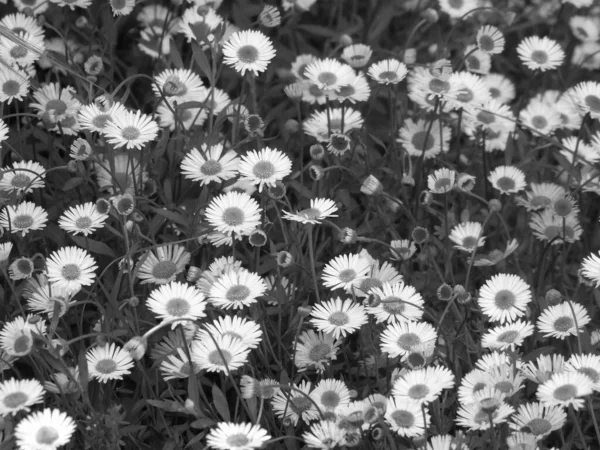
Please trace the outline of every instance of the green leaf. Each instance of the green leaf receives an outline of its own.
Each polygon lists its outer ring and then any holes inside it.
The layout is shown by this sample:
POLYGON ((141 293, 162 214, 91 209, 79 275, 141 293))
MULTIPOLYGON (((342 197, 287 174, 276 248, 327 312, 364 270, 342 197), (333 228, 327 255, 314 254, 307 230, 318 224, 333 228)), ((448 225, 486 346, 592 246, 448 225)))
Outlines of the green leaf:
POLYGON ((202 429, 207 428, 212 426, 216 423, 213 419, 207 418, 202 418, 194 421, 189 425, 193 428, 200 429, 202 429))
POLYGON ((160 400, 148 399, 147 403, 152 406, 168 412, 174 412, 179 413, 190 414, 190 412, 186 409, 184 405, 179 402, 172 400, 160 400))
POLYGON ((78 246, 90 251, 90 252, 107 256, 115 259, 116 255, 112 248, 106 244, 102 242, 80 236, 69 236, 78 246))
POLYGON ((209 83, 212 87, 214 84, 212 78, 212 71, 208 59, 206 55, 200 46, 196 43, 192 43, 192 49, 194 58, 199 68, 209 80, 209 83))
POLYGON ((164 217, 183 226, 188 227, 189 225, 188 220, 181 214, 177 212, 155 208, 152 209, 156 214, 164 217))
POLYGON ((212 388, 212 392, 213 402, 215 407, 217 411, 225 421, 229 422, 231 420, 230 417, 229 407, 226 398, 224 394, 215 383, 212 388))

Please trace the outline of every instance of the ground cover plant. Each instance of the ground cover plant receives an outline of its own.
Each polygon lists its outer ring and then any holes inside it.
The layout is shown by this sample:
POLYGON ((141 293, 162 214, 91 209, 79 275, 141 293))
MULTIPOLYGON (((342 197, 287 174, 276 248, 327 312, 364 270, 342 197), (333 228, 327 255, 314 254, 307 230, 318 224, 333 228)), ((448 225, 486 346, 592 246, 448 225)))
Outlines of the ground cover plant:
POLYGON ((600 5, 597 1, 447 0, 300 0, 264 1, 0 0, 0 296, 0 449, 34 450, 73 449, 378 449, 471 450, 600 449, 600 366, 598 316, 600 301, 600 80, 600 5))

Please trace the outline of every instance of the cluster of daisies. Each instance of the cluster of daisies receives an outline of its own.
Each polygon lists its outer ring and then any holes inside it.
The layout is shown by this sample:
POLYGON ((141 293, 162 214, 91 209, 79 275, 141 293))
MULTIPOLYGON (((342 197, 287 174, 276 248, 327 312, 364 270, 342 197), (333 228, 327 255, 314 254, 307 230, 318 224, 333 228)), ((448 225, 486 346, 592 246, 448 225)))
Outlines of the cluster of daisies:
MULTIPOLYGON (((266 126, 256 107, 218 87, 216 77, 226 67, 251 91, 276 56, 275 44, 263 31, 239 28, 219 12, 221 1, 194 0, 176 8, 153 3, 136 9, 134 0, 110 0, 113 16, 137 15, 139 50, 161 64, 181 37, 199 67, 163 69, 152 75, 153 113, 129 108, 116 90, 112 95, 94 84, 106 75, 103 58, 71 39, 48 38, 43 14, 50 8, 86 9, 92 0, 14 0, 17 11, 1 18, 0 57, 0 101, 4 106, 28 111, 35 125, 62 139, 56 145, 71 160, 62 168, 40 158, 19 159, 1 168, 0 189, 5 200, 0 215, 5 242, 0 244, 0 268, 14 296, 26 299, 20 314, 3 323, 0 333, 0 364, 3 371, 41 350, 65 364, 43 384, 34 379, 8 379, 0 384, 0 416, 18 416, 13 434, 20 449, 55 449, 71 441, 77 419, 51 407, 30 412, 50 394, 80 396, 87 381, 107 383, 126 379, 148 352, 164 382, 175 383, 200 374, 232 377, 242 398, 255 401, 282 426, 301 429, 300 439, 312 448, 354 447, 366 438, 393 444, 397 438, 410 439, 429 450, 448 450, 468 446, 467 432, 486 431, 497 449, 495 428, 507 422, 509 449, 536 449, 554 430, 562 430, 569 418, 578 427, 578 411, 593 416, 593 396, 600 388, 600 357, 588 349, 600 343, 600 333, 587 329, 593 318, 582 303, 549 289, 542 303, 534 302, 534 289, 522 277, 504 272, 488 277, 476 293, 470 294, 469 275, 481 267, 494 268, 519 249, 502 214, 513 205, 526 215, 531 233, 546 249, 580 242, 583 232, 577 196, 581 191, 600 195, 600 132, 588 131, 600 117, 600 82, 583 81, 518 99, 512 79, 491 69, 505 52, 506 38, 500 25, 478 25, 456 62, 443 58, 423 66, 415 48, 382 57, 369 45, 345 41, 327 57, 305 53, 276 72, 299 122, 286 124, 310 143, 310 165, 297 167, 286 148, 262 145, 266 126), (467 261, 465 286, 442 283, 435 299, 426 299, 402 272, 415 255, 427 257, 431 235, 410 204, 389 193, 374 173, 359 184, 365 198, 382 197, 391 211, 402 211, 414 225, 410 237, 371 239, 336 223, 341 208, 318 183, 340 167, 359 179, 351 166, 355 154, 363 152, 368 102, 383 91, 394 103, 402 93, 411 106, 402 119, 392 103, 388 160, 402 162, 401 184, 414 190, 415 203, 442 223, 436 234, 451 257, 467 261), (125 342, 99 340, 85 349, 86 381, 73 347, 80 339, 58 324, 71 310, 77 316, 100 284, 105 270, 89 242, 100 243, 107 232, 122 238, 126 248, 113 266, 128 277, 131 294, 144 292, 143 309, 154 321, 141 322, 150 328, 125 342), (147 154, 159 138, 197 132, 217 139, 187 139, 182 151, 170 160, 191 189, 201 188, 206 202, 191 213, 196 225, 190 233, 178 222, 168 229, 190 244, 157 242, 144 236, 139 225, 151 214, 170 211, 146 209, 141 203, 159 191, 147 154), (486 329, 477 335, 465 326, 468 344, 484 353, 465 374, 453 371, 444 355, 443 317, 457 305, 472 305, 486 329), (57 171, 92 173, 99 198, 74 204, 58 214, 40 205, 57 171), (297 326, 282 362, 295 376, 290 380, 256 376, 258 355, 275 354, 266 322, 291 310, 297 326), (487 167, 494 156, 519 143, 519 135, 532 142, 531 152, 544 152, 553 180, 527 179, 531 160, 487 167), (343 244, 383 244, 391 261, 373 257, 366 249, 331 257, 323 267, 315 261, 315 240, 333 230, 343 244), (483 174, 462 172, 445 160, 447 153, 461 151, 461 139, 482 151, 483 174), (578 346, 568 357, 558 354, 527 359, 522 349, 539 337, 578 346), (30 247, 47 232, 54 213, 57 226, 75 244, 37 255, 30 247), (376 389, 369 389, 336 371, 342 361, 360 360, 360 377, 380 378, 379 368, 389 369, 376 389), (493 216, 506 228, 506 248, 478 254, 486 244, 486 227, 493 216), (443 406, 454 394, 458 401, 455 432, 444 434, 443 406), (209 243, 223 255, 195 266, 191 247, 209 243), (485 218, 478 221, 467 210, 457 218, 447 205, 474 202, 484 208, 485 218), (85 80, 89 93, 61 81, 71 76, 85 80), (447 305, 439 321, 427 311, 440 301, 447 305), (239 259, 238 248, 256 251, 257 261, 239 259), (314 184, 312 193, 299 183, 306 168, 314 184), (60 81, 37 84, 50 68, 60 81), (286 188, 291 184, 302 197, 295 206, 286 188), (260 265, 261 251, 269 248, 270 265, 260 265), (286 246, 271 239, 281 229, 286 246), (581 334, 591 334, 590 346, 581 345, 581 334), (479 184, 487 198, 475 193, 479 184)), ((515 49, 519 62, 533 76, 551 76, 565 63, 566 45, 549 37, 532 35, 522 39, 515 49)), ((208 447, 239 450, 263 447, 276 440, 258 419, 255 423, 220 421, 206 433, 208 447)), ((586 69, 599 67, 600 13, 592 9, 571 16, 568 27, 576 40, 571 63, 586 69)), ((426 22, 468 20, 493 6, 490 0, 439 0, 439 10, 427 10, 426 22)), ((600 254, 590 254, 580 265, 580 283, 600 287, 600 254)), ((262 30, 276 27, 284 20, 277 6, 263 5, 255 19, 262 30)), ((282 0, 286 14, 309 11, 316 0, 282 0)), ((10 149, 20 134, 11 129, 0 119, 0 144, 10 149)), ((109 318, 101 316, 91 331, 98 336, 110 335, 109 318)), ((84 33, 96 29, 83 15, 74 25, 84 33)), ((572 7, 591 7, 587 0, 576 0, 572 7)), ((125 302, 136 309, 141 301, 134 296, 125 302)), ((469 166, 469 156, 462 154, 458 165, 469 166)))

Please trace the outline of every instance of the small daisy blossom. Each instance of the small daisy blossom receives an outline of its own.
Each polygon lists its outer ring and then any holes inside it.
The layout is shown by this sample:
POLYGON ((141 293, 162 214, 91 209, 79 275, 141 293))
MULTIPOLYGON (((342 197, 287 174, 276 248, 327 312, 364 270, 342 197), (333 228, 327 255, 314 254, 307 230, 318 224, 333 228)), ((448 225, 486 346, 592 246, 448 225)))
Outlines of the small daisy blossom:
POLYGON ((311 313, 312 319, 310 320, 314 327, 321 331, 331 334, 334 338, 343 337, 354 332, 367 322, 367 315, 363 306, 355 302, 351 299, 342 300, 341 298, 337 297, 328 301, 315 305, 312 309, 311 313))
POLYGON ((390 357, 402 356, 408 354, 413 348, 429 342, 435 342, 437 339, 437 334, 433 326, 425 322, 407 321, 409 322, 403 322, 388 324, 381 335, 380 342, 381 351, 389 354, 390 357))
POLYGON ((59 219, 59 225, 62 229, 75 235, 81 233, 86 236, 96 231, 96 229, 104 227, 104 222, 108 219, 108 214, 101 214, 96 208, 95 204, 89 202, 72 207, 65 211, 59 219))
POLYGON ((498 166, 490 174, 488 178, 493 187, 495 188, 503 194, 516 193, 526 188, 525 175, 523 171, 513 166, 498 166))
POLYGON ((44 180, 46 175, 46 170, 42 165, 34 161, 21 161, 13 163, 12 167, 2 168, 3 177, 0 181, 0 190, 11 192, 14 191, 18 193, 31 193, 35 189, 44 188, 45 184, 44 180))
POLYGON ((387 59, 373 64, 369 67, 368 74, 375 82, 382 84, 396 84, 402 81, 408 73, 408 70, 405 64, 395 59, 387 59))
POLYGON ((304 71, 306 78, 314 83, 327 94, 328 91, 333 91, 349 83, 355 75, 355 73, 351 66, 348 65, 331 58, 325 59, 317 59, 307 65, 304 71))
POLYGON ((424 368, 410 371, 399 378, 394 382, 392 394, 397 397, 404 397, 409 398, 421 404, 426 404, 434 401, 441 393, 445 389, 450 389, 454 387, 454 374, 447 368, 440 366, 432 366, 424 368))
MULTIPOLYGON (((487 410, 477 403, 471 403, 469 404, 463 404, 457 412, 457 416, 456 423, 460 426, 467 428, 470 430, 486 430, 490 428, 490 419, 487 410)), ((500 403, 499 407, 491 413, 494 427, 507 421, 508 417, 514 412, 514 408, 506 403, 500 403)))
POLYGON ((371 266, 370 261, 360 255, 354 254, 348 254, 346 255, 341 255, 329 261, 323 270, 322 278, 325 286, 332 289, 342 288, 347 290, 357 286, 361 281, 367 277, 371 266))
POLYGON ((584 81, 575 86, 570 93, 570 99, 578 108, 582 116, 589 113, 591 117, 595 119, 600 119, 600 83, 592 81, 584 81))
POLYGON ((302 438, 309 448, 326 449, 332 449, 346 444, 346 430, 340 428, 336 422, 328 420, 321 420, 312 424, 309 430, 302 434, 302 438))
POLYGON ((46 261, 46 265, 49 282, 54 283, 59 287, 67 289, 69 292, 78 291, 83 286, 88 286, 92 284, 96 276, 94 272, 98 267, 94 258, 92 258, 86 250, 72 246, 70 247, 64 247, 50 254, 46 261))
POLYGON ((544 405, 558 405, 564 407, 572 406, 576 411, 584 406, 585 401, 584 397, 593 393, 593 381, 585 374, 578 372, 562 372, 553 375, 549 380, 539 386, 536 394, 539 401, 544 405))
POLYGON ((5 416, 9 414, 15 415, 19 411, 29 411, 31 406, 43 401, 43 396, 45 392, 40 382, 34 379, 24 379, 20 380, 13 378, 0 383, 0 415, 5 416))
POLYGON ((514 348, 521 345, 526 337, 531 336, 534 332, 534 326, 528 322, 520 320, 518 320, 496 327, 488 331, 482 338, 482 346, 486 348, 502 350, 514 350, 514 348))
POLYGON ((15 428, 14 433, 19 449, 24 450, 54 450, 69 443, 73 434, 76 429, 76 423, 71 417, 57 409, 47 408, 41 411, 37 411, 31 414, 19 421, 15 428))
POLYGON ((581 332, 583 327, 590 322, 590 318, 585 308, 579 304, 571 301, 567 301, 557 305, 551 306, 545 309, 538 318, 537 327, 545 337, 555 337, 560 339, 564 339, 568 336, 573 335, 577 335, 581 332))
POLYGON ((402 282, 394 283, 385 282, 381 287, 376 287, 370 290, 370 294, 374 296, 378 302, 376 306, 368 306, 367 312, 375 316, 377 323, 384 322, 392 323, 395 322, 402 322, 421 319, 424 311, 424 299, 416 290, 413 286, 408 285, 402 282))
POLYGON ((207 339, 193 341, 191 354, 193 362, 203 369, 209 372, 219 372, 228 373, 241 367, 247 362, 247 358, 250 350, 241 340, 235 337, 227 335, 222 335, 207 339))
POLYGON ((565 371, 570 372, 578 372, 588 376, 593 381, 593 391, 600 391, 600 355, 590 354, 580 354, 578 355, 573 355, 567 362, 565 366, 565 371))
POLYGON ((328 412, 335 412, 340 406, 347 405, 350 401, 350 393, 348 387, 340 380, 329 378, 324 378, 315 387, 310 396, 318 406, 321 411, 328 412))
POLYGON ((545 406, 536 402, 532 402, 521 405, 511 419, 510 427, 514 430, 520 430, 524 428, 529 429, 530 433, 534 435, 537 440, 542 439, 553 431, 562 428, 566 421, 567 415, 560 406, 545 406))
POLYGON ((508 274, 498 274, 489 279, 479 292, 478 302, 482 312, 488 316, 491 321, 499 321, 500 323, 511 322, 517 318, 525 315, 527 303, 531 302, 532 296, 530 287, 519 276, 508 274))
POLYGON ((226 234, 248 235, 260 225, 260 212, 262 211, 257 202, 246 193, 240 192, 230 191, 215 198, 210 202, 206 210, 205 215, 207 222, 217 231, 226 234))
POLYGON ((228 450, 247 450, 259 448, 263 448, 266 443, 270 438, 266 431, 259 425, 254 425, 250 423, 239 423, 219 422, 217 426, 210 431, 206 438, 208 447, 210 448, 228 450))
POLYGON ((504 50, 505 42, 504 34, 496 27, 491 25, 486 25, 478 29, 476 39, 478 48, 484 52, 492 54, 499 54, 504 50))
POLYGON ((96 347, 89 350, 86 354, 86 358, 88 365, 88 371, 91 378, 98 379, 99 382, 104 383, 110 380, 121 380, 126 375, 130 373, 130 369, 134 366, 133 360, 128 352, 112 343, 111 345, 107 344, 102 347, 96 347))
POLYGON ((171 245, 163 245, 141 256, 136 269, 137 277, 142 280, 141 284, 153 283, 158 284, 165 284, 175 280, 176 276, 183 271, 190 260, 191 255, 183 246, 170 244, 171 245))
POLYGON ((238 270, 230 270, 224 274, 215 281, 210 289, 208 296, 211 303, 216 306, 223 309, 240 309, 257 302, 257 298, 262 296, 266 290, 266 284, 262 278, 256 274, 245 269, 238 270))
POLYGON ((430 417, 426 408, 422 410, 421 404, 407 397, 393 396, 387 399, 386 410, 384 417, 386 421, 390 426, 390 428, 401 436, 410 437, 419 436, 423 434, 425 430, 429 425, 430 417))
POLYGON ((559 354, 554 354, 552 355, 541 355, 534 361, 530 361, 524 364, 520 369, 521 374, 526 378, 536 383, 541 384, 547 381, 553 374, 563 372, 566 364, 563 356, 559 354))
POLYGON ((238 172, 239 156, 233 151, 223 151, 223 144, 208 146, 203 143, 200 152, 196 147, 187 153, 181 163, 181 171, 184 177, 193 181, 198 181, 201 185, 205 185, 211 182, 219 182, 228 180, 236 176, 238 172))
POLYGON ((314 404, 309 396, 313 387, 311 383, 304 380, 299 384, 292 384, 293 390, 281 389, 273 398, 271 402, 273 410, 276 416, 282 419, 290 419, 293 425, 297 424, 299 419, 306 423, 316 419, 320 416, 314 404))
POLYGON ((437 170, 432 174, 428 175, 428 188, 432 193, 439 194, 443 194, 447 193, 453 189, 456 179, 456 172, 452 170, 446 168, 442 168, 437 170))
POLYGON ((107 123, 103 130, 108 142, 118 148, 125 146, 128 149, 135 149, 139 150, 143 148, 145 144, 155 139, 158 133, 159 127, 155 120, 151 117, 139 111, 134 112, 127 111, 120 114, 115 115, 112 120, 107 123))
POLYGON ((39 230, 45 228, 48 220, 48 216, 45 210, 32 202, 26 201, 19 204, 15 207, 10 205, 5 207, 0 214, 0 224, 4 229, 13 233, 20 233, 23 237, 30 231, 39 230))
POLYGON ((523 39, 519 44, 517 48, 518 55, 523 64, 532 70, 537 70, 544 71, 554 69, 560 66, 563 62, 565 54, 560 45, 555 41, 547 37, 530 36, 523 39))
POLYGON ((171 329, 173 329, 182 321, 186 319, 195 320, 205 317, 205 311, 206 304, 204 294, 198 289, 185 283, 173 282, 163 285, 152 291, 146 303, 148 308, 160 319, 167 321, 173 321, 171 329))
POLYGON ((275 55, 275 51, 271 40, 260 31, 250 30, 244 30, 233 34, 223 46, 224 63, 235 68, 235 70, 244 75, 246 71, 251 71, 255 75, 266 70, 268 65, 275 55))
POLYGON ((257 185, 260 193, 264 186, 274 186, 276 182, 281 180, 291 173, 292 163, 289 157, 282 152, 278 150, 266 147, 258 151, 251 151, 242 157, 238 167, 239 172, 243 179, 250 181, 257 185))
POLYGON ((333 214, 338 210, 338 208, 333 200, 325 198, 318 198, 310 200, 310 207, 306 209, 299 211, 294 214, 286 211, 283 212, 283 218, 289 220, 300 222, 304 224, 308 223, 311 224, 319 224, 324 219, 330 217, 337 217, 337 214, 333 214))
POLYGON ((457 225, 452 229, 448 239, 455 243, 455 248, 467 252, 472 253, 479 247, 483 246, 485 242, 485 238, 483 235, 483 228, 481 224, 477 222, 465 222, 457 225))
POLYGON ((43 335, 46 330, 46 325, 44 321, 33 324, 30 323, 31 316, 24 317, 20 316, 5 324, 0 332, 0 346, 5 353, 13 357, 19 357, 24 356, 30 353, 33 347, 33 334, 43 335))
POLYGON ((212 339, 211 336, 215 336, 228 335, 238 339, 246 346, 251 349, 258 347, 262 339, 262 331, 257 323, 248 319, 236 316, 226 316, 216 319, 211 323, 207 324, 195 334, 195 339, 200 340, 212 339))
POLYGON ((312 330, 308 330, 299 335, 296 349, 294 361, 300 372, 312 367, 321 373, 325 370, 327 363, 336 359, 339 348, 341 344, 341 340, 336 340, 331 334, 321 332, 317 333, 312 330))
POLYGON ((596 287, 600 287, 600 253, 596 254, 592 253, 585 258, 582 263, 582 272, 584 276, 590 280, 595 283, 596 287))

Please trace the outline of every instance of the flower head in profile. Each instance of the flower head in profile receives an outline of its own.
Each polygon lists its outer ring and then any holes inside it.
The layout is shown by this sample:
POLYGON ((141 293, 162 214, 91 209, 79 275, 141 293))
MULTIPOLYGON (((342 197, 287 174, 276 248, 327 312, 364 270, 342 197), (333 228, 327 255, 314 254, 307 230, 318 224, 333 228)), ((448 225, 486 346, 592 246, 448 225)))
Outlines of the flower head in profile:
POLYGON ((260 72, 264 72, 268 65, 275 55, 275 51, 271 40, 260 31, 252 30, 244 30, 233 34, 223 46, 224 63, 235 68, 235 70, 244 75, 246 71, 252 71, 256 76, 260 72))
POLYGON ((310 200, 310 207, 306 209, 299 211, 294 214, 286 211, 283 212, 283 218, 289 220, 303 223, 304 224, 320 224, 321 221, 329 217, 338 217, 335 213, 338 209, 334 201, 326 198, 318 198, 310 200))
POLYGON ((271 437, 260 425, 254 425, 250 423, 242 423, 220 422, 217 426, 210 431, 206 438, 208 446, 215 449, 232 450, 246 450, 262 448, 271 437))

